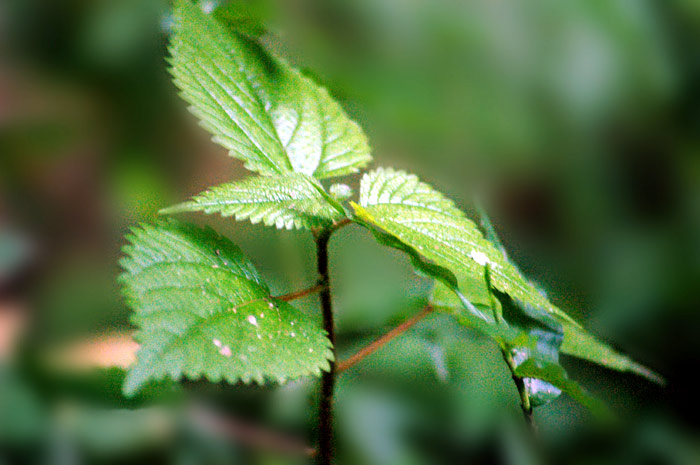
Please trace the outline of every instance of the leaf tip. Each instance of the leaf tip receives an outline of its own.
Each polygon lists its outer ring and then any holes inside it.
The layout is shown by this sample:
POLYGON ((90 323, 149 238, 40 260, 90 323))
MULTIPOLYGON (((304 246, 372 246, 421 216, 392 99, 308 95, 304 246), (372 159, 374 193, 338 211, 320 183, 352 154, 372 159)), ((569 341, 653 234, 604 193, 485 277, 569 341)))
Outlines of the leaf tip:
POLYGON ((637 363, 633 363, 632 370, 636 373, 650 381, 660 386, 665 387, 667 383, 666 379, 661 375, 650 369, 642 365, 637 363))

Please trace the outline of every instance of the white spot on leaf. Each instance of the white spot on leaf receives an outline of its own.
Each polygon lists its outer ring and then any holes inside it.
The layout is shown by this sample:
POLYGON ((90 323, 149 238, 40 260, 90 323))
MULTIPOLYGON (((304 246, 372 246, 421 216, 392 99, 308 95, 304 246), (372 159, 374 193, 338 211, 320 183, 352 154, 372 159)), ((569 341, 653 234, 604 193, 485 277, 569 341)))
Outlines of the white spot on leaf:
POLYGON ((488 257, 482 252, 474 250, 472 250, 469 256, 478 264, 482 266, 486 265, 486 264, 490 263, 490 261, 488 257))
POLYGON ((227 345, 221 348, 219 352, 222 355, 227 357, 231 357, 232 353, 231 348, 227 345))

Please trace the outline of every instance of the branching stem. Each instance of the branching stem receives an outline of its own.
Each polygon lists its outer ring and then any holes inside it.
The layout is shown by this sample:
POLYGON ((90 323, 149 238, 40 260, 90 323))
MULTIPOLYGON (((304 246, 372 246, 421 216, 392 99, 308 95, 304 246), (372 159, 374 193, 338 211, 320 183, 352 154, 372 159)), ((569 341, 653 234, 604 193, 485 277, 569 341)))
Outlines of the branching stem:
POLYGON ((353 221, 349 218, 344 218, 334 223, 331 227, 331 232, 333 232, 346 226, 352 224, 353 221))
POLYGON ((340 373, 354 366, 381 348, 387 343, 405 332, 416 324, 433 311, 433 307, 429 304, 419 313, 410 318, 388 332, 347 359, 338 363, 335 373, 340 373))

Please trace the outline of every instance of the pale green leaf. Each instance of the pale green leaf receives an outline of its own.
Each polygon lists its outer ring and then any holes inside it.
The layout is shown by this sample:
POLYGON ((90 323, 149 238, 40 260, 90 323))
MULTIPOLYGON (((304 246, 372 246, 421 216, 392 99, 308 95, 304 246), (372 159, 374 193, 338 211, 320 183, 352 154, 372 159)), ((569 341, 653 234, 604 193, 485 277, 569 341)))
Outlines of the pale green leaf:
POLYGON ((133 229, 124 248, 125 256, 120 262, 125 271, 120 278, 127 303, 135 311, 132 320, 139 328, 136 338, 141 344, 136 363, 130 370, 125 383, 125 394, 132 395, 148 381, 169 377, 176 380, 185 377, 193 379, 204 377, 213 382, 224 380, 230 383, 268 380, 282 382, 289 379, 312 374, 318 375, 329 367, 328 360, 332 358, 331 345, 322 329, 306 316, 287 303, 270 297, 269 289, 237 246, 209 229, 205 230, 174 221, 168 221, 133 229))
POLYGON ((219 213, 224 216, 234 216, 238 220, 249 219, 253 223, 262 222, 266 225, 273 225, 279 228, 310 228, 327 225, 345 216, 342 207, 329 197, 315 179, 300 173, 289 173, 284 175, 270 176, 255 176, 236 182, 219 185, 194 197, 191 201, 162 210, 161 213, 167 214, 189 211, 202 211, 206 213, 219 213))
POLYGON ((329 96, 328 92, 291 67, 283 60, 266 52, 260 44, 226 27, 213 16, 205 14, 201 9, 185 0, 180 0, 173 11, 176 19, 175 33, 171 42, 171 73, 185 100, 191 104, 191 110, 200 120, 203 127, 213 134, 215 141, 229 150, 231 155, 243 160, 246 167, 266 176, 294 171, 323 178, 350 174, 365 166, 371 159, 367 138, 357 124, 350 120, 340 106, 329 96))

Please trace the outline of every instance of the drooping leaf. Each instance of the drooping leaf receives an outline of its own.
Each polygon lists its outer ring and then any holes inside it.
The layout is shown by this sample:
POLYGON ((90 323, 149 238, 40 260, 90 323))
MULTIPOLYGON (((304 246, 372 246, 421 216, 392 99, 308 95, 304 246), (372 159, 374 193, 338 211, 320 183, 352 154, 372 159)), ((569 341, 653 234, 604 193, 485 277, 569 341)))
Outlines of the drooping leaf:
POLYGON ((315 179, 300 173, 289 173, 283 175, 250 177, 241 181, 219 185, 194 197, 191 201, 162 210, 161 213, 167 214, 189 211, 203 211, 207 213, 219 213, 224 216, 235 216, 237 220, 249 219, 253 223, 262 222, 266 225, 273 225, 279 228, 310 228, 326 225, 345 216, 342 207, 332 200, 315 179))
MULTIPOLYGON (((485 265, 489 266, 493 288, 511 296, 522 305, 541 310, 554 319, 563 327, 564 341, 561 347, 562 352, 596 362, 615 369, 632 371, 657 382, 662 381, 659 376, 600 342, 566 314, 551 304, 544 294, 525 278, 510 261, 504 249, 499 249, 484 238, 473 223, 450 201, 414 176, 389 169, 379 169, 365 176, 362 182, 360 196, 361 207, 356 209, 357 215, 403 243, 414 247, 417 252, 431 261, 451 271, 458 282, 461 296, 454 293, 450 286, 438 280, 431 301, 436 307, 462 311, 464 296, 483 313, 487 314, 491 305, 489 288, 483 278, 485 265)), ((493 228, 487 233, 495 236, 493 228)))
POLYGON ((246 167, 266 176, 294 171, 320 178, 338 176, 355 172, 371 160, 370 151, 366 138, 359 126, 350 119, 324 88, 318 86, 279 58, 266 52, 261 45, 253 40, 227 28, 215 18, 186 0, 179 0, 174 10, 176 22, 175 31, 171 44, 171 72, 183 98, 191 104, 191 110, 200 120, 203 127, 213 134, 215 141, 229 150, 231 155, 243 160, 246 167))
MULTIPOLYGON (((579 325, 554 315, 558 323, 562 326, 564 338, 560 348, 561 352, 570 355, 591 361, 616 370, 633 372, 659 384, 664 384, 663 378, 649 369, 616 351, 579 325)), ((477 208, 480 218, 480 222, 485 231, 486 236, 501 252, 504 258, 512 263, 485 210, 478 204, 477 208)), ((519 305, 526 313, 530 310, 520 302, 515 301, 515 305, 519 305)), ((442 302, 454 298, 448 295, 441 298, 442 302)), ((542 316, 537 317, 542 321, 542 316)))
MULTIPOLYGON (((360 203, 362 210, 359 216, 412 247, 429 260, 452 271, 459 281, 460 289, 478 289, 483 289, 484 266, 489 265, 493 287, 515 298, 576 324, 571 318, 554 306, 530 284, 494 246, 482 236, 476 225, 471 221, 448 199, 415 176, 401 171, 381 168, 365 175, 361 182, 360 203)), ((488 297, 488 292, 482 292, 474 297, 483 299, 488 297)), ((473 297, 465 294, 467 298, 473 297)))
POLYGON ((328 369, 328 360, 332 358, 330 344, 323 330, 310 319, 287 303, 270 297, 269 289, 237 246, 209 229, 203 230, 180 222, 168 221, 133 229, 121 263, 125 271, 120 278, 127 303, 135 310, 132 320, 139 328, 136 338, 141 344, 136 363, 129 371, 124 388, 126 395, 132 395, 148 381, 168 377, 177 380, 185 376, 193 379, 204 377, 213 382, 225 380, 230 383, 268 380, 282 382, 289 379, 312 374, 318 375, 322 369, 328 369))
POLYGON ((355 221, 369 230, 380 244, 402 251, 408 256, 417 273, 436 280, 452 292, 459 301, 458 305, 444 309, 453 315, 458 321, 466 326, 473 328, 503 344, 516 342, 527 345, 527 340, 519 337, 518 333, 507 326, 497 324, 491 314, 490 308, 478 307, 472 304, 470 300, 462 294, 458 285, 457 279, 450 270, 426 259, 414 248, 392 235, 373 225, 371 216, 363 207, 353 204, 356 214, 355 221))

